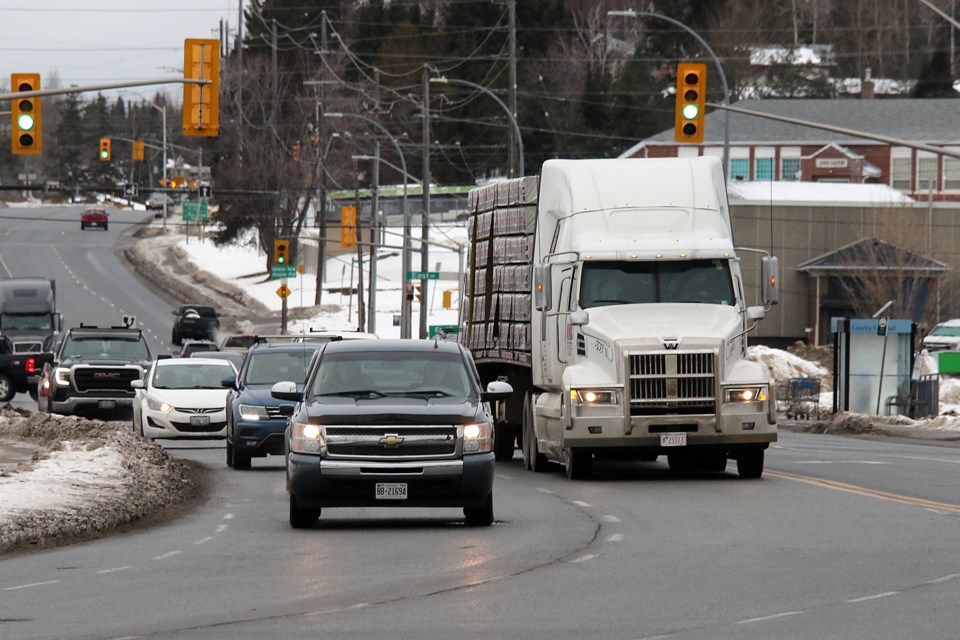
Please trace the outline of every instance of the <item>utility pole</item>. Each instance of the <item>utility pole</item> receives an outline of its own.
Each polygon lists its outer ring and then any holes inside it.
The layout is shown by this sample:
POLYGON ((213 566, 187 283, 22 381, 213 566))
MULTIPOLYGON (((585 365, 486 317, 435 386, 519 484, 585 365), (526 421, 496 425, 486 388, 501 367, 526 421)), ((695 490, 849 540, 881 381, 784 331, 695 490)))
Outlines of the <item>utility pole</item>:
POLYGON ((318 177, 320 185, 320 200, 318 212, 318 253, 316 275, 316 287, 314 304, 319 306, 321 302, 324 274, 327 227, 325 216, 326 208, 326 187, 325 146, 323 152, 319 151, 325 142, 325 123, 324 114, 326 110, 325 91, 327 76, 326 58, 327 48, 327 16, 324 10, 321 15, 322 22, 321 37, 321 78, 319 103, 316 116, 317 124, 317 152, 319 156, 318 171, 318 177))
MULTIPOLYGON (((379 188, 380 142, 378 137, 375 143, 375 155, 372 170, 372 185, 370 243, 370 258, 369 297, 367 331, 371 333, 376 333, 376 300, 377 278, 377 253, 380 242, 379 235, 380 224, 379 215, 379 188)), ((375 81, 374 120, 378 124, 378 119, 380 95, 380 74, 379 69, 375 69, 375 81)))
MULTIPOLYGON (((516 41, 516 0, 508 0, 509 42, 509 76, 508 99, 510 111, 515 119, 517 115, 517 64, 516 41)), ((516 150, 517 141, 513 139, 508 147, 509 151, 509 177, 518 177, 516 150)), ((515 136, 511 130, 511 139, 515 136)))
MULTIPOLYGON (((421 255, 421 270, 424 275, 429 271, 429 257, 428 253, 429 233, 430 198, 430 109, 429 70, 425 65, 422 78, 424 99, 423 104, 423 178, 422 183, 423 207, 421 231, 422 238, 421 255)), ((419 315, 419 336, 422 340, 428 337, 427 321, 428 305, 428 279, 424 278, 421 282, 421 295, 419 315)))
POLYGON ((278 102, 279 73, 278 66, 278 46, 277 23, 274 18, 272 21, 272 35, 271 39, 272 55, 272 94, 271 123, 275 125, 277 120, 278 102))
POLYGON ((362 227, 360 211, 360 183, 359 181, 360 175, 357 171, 357 184, 355 192, 356 230, 355 228, 357 250, 358 274, 357 296, 358 304, 358 331, 365 331, 364 312, 364 296, 362 254, 363 256, 362 241, 362 227))

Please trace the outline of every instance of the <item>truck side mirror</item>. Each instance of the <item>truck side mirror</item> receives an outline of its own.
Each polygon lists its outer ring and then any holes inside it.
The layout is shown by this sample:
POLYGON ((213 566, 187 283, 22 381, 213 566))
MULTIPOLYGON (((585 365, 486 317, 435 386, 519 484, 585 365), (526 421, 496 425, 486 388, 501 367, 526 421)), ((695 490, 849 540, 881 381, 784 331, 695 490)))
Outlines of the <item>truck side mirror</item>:
POLYGON ((762 296, 764 305, 771 305, 778 304, 779 300, 779 292, 780 288, 779 277, 778 258, 774 256, 762 256, 761 261, 763 284, 762 296))
POLYGON ((551 307, 551 273, 549 265, 536 265, 534 268, 534 301, 536 310, 541 311, 549 311, 551 307))

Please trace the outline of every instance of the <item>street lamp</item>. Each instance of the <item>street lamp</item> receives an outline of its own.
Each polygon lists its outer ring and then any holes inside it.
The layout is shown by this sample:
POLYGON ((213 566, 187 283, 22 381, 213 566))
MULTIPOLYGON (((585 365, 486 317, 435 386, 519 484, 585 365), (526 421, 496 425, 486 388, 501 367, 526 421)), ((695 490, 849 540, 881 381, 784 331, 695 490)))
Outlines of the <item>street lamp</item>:
MULTIPOLYGON (((708 44, 699 34, 683 23, 664 15, 653 12, 630 10, 612 10, 607 12, 607 16, 638 17, 649 17, 664 20, 682 29, 695 38, 711 57, 716 65, 721 82, 724 96, 724 106, 730 105, 728 84, 719 58, 708 44)), ((725 176, 729 171, 729 111, 724 110, 724 136, 723 159, 723 170, 725 176)))
MULTIPOLYGON (((167 178, 167 136, 166 113, 165 103, 162 108, 151 102, 147 102, 147 104, 161 112, 162 116, 163 139, 163 182, 164 188, 166 188, 167 178)), ((165 236, 167 229, 167 216, 168 196, 166 192, 163 192, 163 220, 162 227, 165 236)))
MULTIPOLYGON (((405 293, 405 287, 411 264, 411 221, 407 203, 408 181, 407 167, 404 155, 397 139, 384 127, 372 118, 359 114, 333 112, 335 113, 324 113, 323 117, 336 118, 354 117, 363 120, 379 129, 391 142, 395 148, 401 161, 403 180, 402 208, 404 229, 403 238, 402 263, 402 280, 404 284, 404 289, 401 302, 401 338, 411 338, 411 305, 405 293)), ((371 299, 370 317, 373 318, 375 311, 375 299, 371 299)), ((375 289, 377 283, 371 282, 371 288, 375 289)), ((376 210, 372 214, 376 217, 376 210)), ((375 246, 373 250, 375 254, 375 246)))
POLYGON ((516 118, 507 105, 494 93, 481 85, 466 80, 441 77, 428 79, 430 83, 443 84, 457 84, 473 88, 481 91, 492 97, 504 110, 507 114, 512 125, 517 142, 519 173, 522 178, 525 175, 523 145, 521 134, 516 118))

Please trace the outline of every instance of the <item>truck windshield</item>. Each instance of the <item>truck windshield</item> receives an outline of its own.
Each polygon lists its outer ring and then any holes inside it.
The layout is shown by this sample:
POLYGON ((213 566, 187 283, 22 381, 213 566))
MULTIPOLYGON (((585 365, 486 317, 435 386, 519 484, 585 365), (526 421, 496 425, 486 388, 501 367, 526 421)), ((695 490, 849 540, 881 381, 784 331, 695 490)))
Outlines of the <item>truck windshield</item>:
POLYGON ((0 316, 0 329, 5 330, 53 330, 51 313, 26 314, 18 314, 2 313, 0 316))
POLYGON ((580 283, 579 305, 581 309, 622 304, 671 303, 694 303, 734 305, 736 301, 728 261, 719 259, 661 262, 641 262, 623 261, 589 262, 584 264, 580 283))
POLYGON ((113 336, 86 336, 82 337, 70 337, 63 350, 64 357, 72 359, 145 361, 150 359, 150 353, 144 340, 132 338, 128 339, 113 336))
POLYGON ((310 390, 310 395, 317 397, 397 397, 447 400, 460 402, 472 396, 474 387, 471 383, 470 374, 462 358, 458 354, 421 351, 327 353, 320 362, 310 390))

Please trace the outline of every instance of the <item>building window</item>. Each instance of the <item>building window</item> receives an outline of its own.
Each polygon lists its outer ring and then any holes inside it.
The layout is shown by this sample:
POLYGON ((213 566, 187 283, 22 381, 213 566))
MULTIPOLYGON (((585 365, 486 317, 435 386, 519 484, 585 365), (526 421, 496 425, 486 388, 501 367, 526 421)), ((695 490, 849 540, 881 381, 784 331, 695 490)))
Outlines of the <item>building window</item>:
POLYGON ((781 161, 781 180, 786 181, 795 181, 799 179, 799 174, 801 167, 800 158, 783 158, 781 161))
POLYGON ((749 159, 745 158, 730 159, 730 176, 732 180, 750 180, 749 167, 749 159))
POLYGON ((895 189, 910 192, 912 184, 911 182, 912 172, 911 159, 908 157, 891 157, 891 186, 895 189))
POLYGON ((944 183, 943 185, 945 190, 960 190, 960 159, 948 157, 944 157, 943 163, 943 169, 944 175, 943 179, 944 183))
POLYGON ((918 157, 917 164, 917 192, 935 191, 939 191, 938 168, 938 159, 935 157, 918 157))
POLYGON ((774 179, 774 165, 773 158, 757 158, 755 161, 755 179, 759 181, 761 180, 765 180, 769 181, 774 179))

